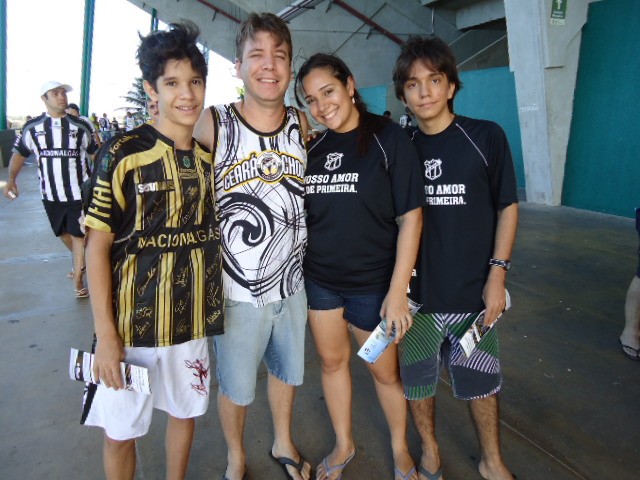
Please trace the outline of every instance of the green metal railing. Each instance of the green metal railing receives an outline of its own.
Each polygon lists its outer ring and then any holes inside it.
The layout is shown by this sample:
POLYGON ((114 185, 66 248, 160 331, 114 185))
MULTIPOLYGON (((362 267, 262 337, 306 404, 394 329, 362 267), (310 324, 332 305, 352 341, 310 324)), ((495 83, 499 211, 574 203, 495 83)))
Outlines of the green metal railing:
POLYGON ((85 9, 84 26, 83 43, 82 66, 81 91, 80 105, 81 115, 87 116, 89 103, 90 93, 91 68, 94 24, 95 8, 95 0, 85 0, 85 9))

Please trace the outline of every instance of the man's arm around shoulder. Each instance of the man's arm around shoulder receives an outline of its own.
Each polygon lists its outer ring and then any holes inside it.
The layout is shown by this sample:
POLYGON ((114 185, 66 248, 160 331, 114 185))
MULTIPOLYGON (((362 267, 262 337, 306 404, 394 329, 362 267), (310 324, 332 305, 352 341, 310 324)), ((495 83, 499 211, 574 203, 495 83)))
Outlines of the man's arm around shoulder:
POLYGON ((213 120, 213 111, 209 108, 205 108, 201 113, 199 118, 194 128, 193 137, 213 153, 215 147, 214 143, 216 126, 213 120))
POLYGON ((297 109, 295 110, 297 110, 300 121, 300 126, 303 140, 304 139, 306 139, 309 131, 309 124, 308 120, 304 111, 297 109))
POLYGON ((94 365, 94 374, 97 380, 101 380, 108 387, 119 389, 124 387, 119 364, 124 358, 124 352, 122 340, 117 332, 113 310, 112 297, 113 288, 112 281, 111 247, 114 240, 115 234, 87 228, 86 243, 86 254, 87 276, 89 285, 92 310, 94 318, 94 327, 97 340, 94 365))

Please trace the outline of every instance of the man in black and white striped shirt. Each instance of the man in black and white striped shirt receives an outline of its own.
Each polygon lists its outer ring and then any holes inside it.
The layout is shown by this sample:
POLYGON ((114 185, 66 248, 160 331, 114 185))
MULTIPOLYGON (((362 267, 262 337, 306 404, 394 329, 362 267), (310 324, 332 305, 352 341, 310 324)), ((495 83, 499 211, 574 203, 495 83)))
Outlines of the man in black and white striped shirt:
POLYGON ((83 284, 84 254, 84 237, 81 227, 82 216, 81 185, 91 174, 91 167, 89 155, 94 153, 97 147, 93 139, 90 125, 81 119, 65 113, 68 105, 67 92, 71 90, 71 86, 50 80, 41 87, 40 95, 48 111, 24 124, 21 136, 16 139, 10 164, 7 184, 3 194, 13 201, 19 194, 16 178, 28 156, 34 154, 37 160, 39 181, 43 203, 55 235, 59 237, 73 255, 75 296, 81 298, 89 295, 83 284))

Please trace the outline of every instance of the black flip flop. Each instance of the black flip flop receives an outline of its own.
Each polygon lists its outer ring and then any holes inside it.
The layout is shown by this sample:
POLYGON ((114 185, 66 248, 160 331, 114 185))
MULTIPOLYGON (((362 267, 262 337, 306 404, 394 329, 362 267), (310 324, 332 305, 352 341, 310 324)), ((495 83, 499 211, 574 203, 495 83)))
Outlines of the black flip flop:
POLYGON ((304 466, 305 461, 304 457, 300 454, 300 461, 296 462, 290 458, 286 457, 275 457, 270 450, 269 453, 270 458, 280 465, 289 480, 294 480, 294 479, 289 472, 286 467, 289 466, 293 466, 302 476, 302 470, 304 466))

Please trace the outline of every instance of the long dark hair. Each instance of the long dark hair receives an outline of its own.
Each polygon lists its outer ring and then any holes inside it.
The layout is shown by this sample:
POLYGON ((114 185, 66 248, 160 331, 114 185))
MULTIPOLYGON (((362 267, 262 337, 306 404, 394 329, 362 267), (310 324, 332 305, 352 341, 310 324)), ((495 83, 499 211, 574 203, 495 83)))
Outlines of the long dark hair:
MULTIPOLYGON (((295 95, 296 101, 301 108, 306 107, 305 96, 303 85, 303 80, 312 70, 322 68, 326 70, 346 87, 349 78, 353 79, 353 75, 343 60, 336 56, 329 54, 317 53, 307 60, 298 71, 295 83, 295 95)), ((373 140, 374 135, 379 133, 389 121, 389 119, 370 113, 365 103, 356 88, 354 86, 354 104, 360 115, 358 128, 359 132, 357 143, 357 147, 359 155, 365 155, 373 140)))

